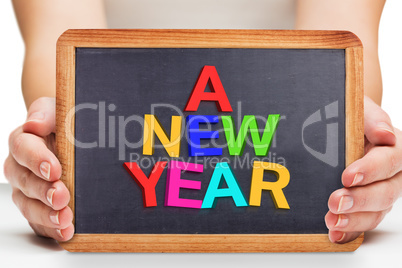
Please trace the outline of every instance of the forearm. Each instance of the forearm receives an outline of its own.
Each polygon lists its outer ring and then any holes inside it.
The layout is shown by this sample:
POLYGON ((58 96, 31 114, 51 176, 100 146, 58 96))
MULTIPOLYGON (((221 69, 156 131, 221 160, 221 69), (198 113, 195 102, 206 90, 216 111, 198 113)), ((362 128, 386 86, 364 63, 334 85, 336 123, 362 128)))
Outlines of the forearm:
POLYGON ((79 0, 37 0, 33 1, 19 0, 13 0, 14 8, 20 29, 25 45, 25 55, 22 79, 22 91, 27 109, 33 101, 42 96, 55 96, 56 58, 56 43, 58 38, 65 30, 73 28, 106 28, 106 23, 102 0, 89 0, 85 1, 79 0))
POLYGON ((55 51, 52 49, 47 52, 39 53, 32 53, 26 52, 24 62, 22 77, 22 91, 27 109, 33 101, 40 97, 55 97, 55 84, 56 86, 55 78, 56 74, 55 59, 55 51))
POLYGON ((378 29, 382 10, 386 0, 299 0, 297 10, 296 29, 336 30, 348 30, 353 32, 361 39, 364 49, 364 82, 365 94, 375 101, 379 105, 381 104, 382 94, 382 81, 379 61, 378 56, 378 29))

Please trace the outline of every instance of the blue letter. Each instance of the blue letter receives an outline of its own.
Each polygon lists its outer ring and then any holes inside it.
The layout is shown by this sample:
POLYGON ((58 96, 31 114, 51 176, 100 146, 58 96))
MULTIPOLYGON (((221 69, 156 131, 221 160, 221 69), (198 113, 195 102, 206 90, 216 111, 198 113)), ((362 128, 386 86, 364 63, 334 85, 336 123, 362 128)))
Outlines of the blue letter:
POLYGON ((189 156, 207 156, 222 155, 222 148, 201 148, 200 140, 203 139, 219 138, 219 131, 203 131, 199 129, 199 123, 209 123, 213 124, 218 123, 218 116, 194 115, 189 115, 186 120, 187 122, 188 137, 189 149, 189 156))

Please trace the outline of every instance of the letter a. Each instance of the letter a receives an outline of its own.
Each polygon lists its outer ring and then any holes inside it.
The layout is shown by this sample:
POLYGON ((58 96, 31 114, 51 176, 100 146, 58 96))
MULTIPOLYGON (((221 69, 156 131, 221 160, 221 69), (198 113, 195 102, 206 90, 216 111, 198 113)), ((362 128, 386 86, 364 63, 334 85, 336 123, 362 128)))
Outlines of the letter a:
POLYGON ((227 162, 221 162, 216 164, 215 169, 212 175, 211 180, 205 195, 201 208, 211 208, 215 207, 216 202, 216 198, 223 197, 232 197, 237 207, 241 207, 248 206, 243 194, 234 175, 232 170, 227 162), (222 179, 224 179, 228 187, 229 188, 219 188, 222 179))
POLYGON ((231 112, 233 111, 227 96, 220 79, 215 66, 204 66, 201 71, 185 108, 184 111, 197 111, 201 101, 212 101, 216 102, 217 108, 220 112, 231 112), (210 88, 212 92, 205 92, 205 89, 208 83, 210 88))

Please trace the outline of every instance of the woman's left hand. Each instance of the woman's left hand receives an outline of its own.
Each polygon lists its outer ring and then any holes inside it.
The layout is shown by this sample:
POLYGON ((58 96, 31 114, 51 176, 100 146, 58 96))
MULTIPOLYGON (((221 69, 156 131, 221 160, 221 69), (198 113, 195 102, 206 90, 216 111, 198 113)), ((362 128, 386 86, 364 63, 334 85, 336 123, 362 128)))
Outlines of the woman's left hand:
POLYGON ((326 224, 329 230, 329 239, 335 243, 345 243, 353 240, 358 237, 361 233, 376 228, 390 210, 395 202, 402 194, 402 132, 392 126, 389 116, 376 104, 370 98, 365 97, 364 103, 365 107, 364 117, 365 149, 365 153, 364 157, 354 162, 345 169, 342 175, 343 188, 333 192, 328 201, 329 211, 325 218, 326 224))

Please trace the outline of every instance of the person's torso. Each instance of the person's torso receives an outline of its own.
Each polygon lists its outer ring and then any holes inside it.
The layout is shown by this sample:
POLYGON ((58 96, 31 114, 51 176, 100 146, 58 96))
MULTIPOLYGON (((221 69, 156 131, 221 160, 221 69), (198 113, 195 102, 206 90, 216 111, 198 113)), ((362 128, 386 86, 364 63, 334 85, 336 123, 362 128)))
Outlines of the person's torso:
POLYGON ((105 0, 107 20, 109 28, 168 28, 172 29, 176 28, 191 29, 293 29, 294 25, 295 9, 295 0, 105 0))

